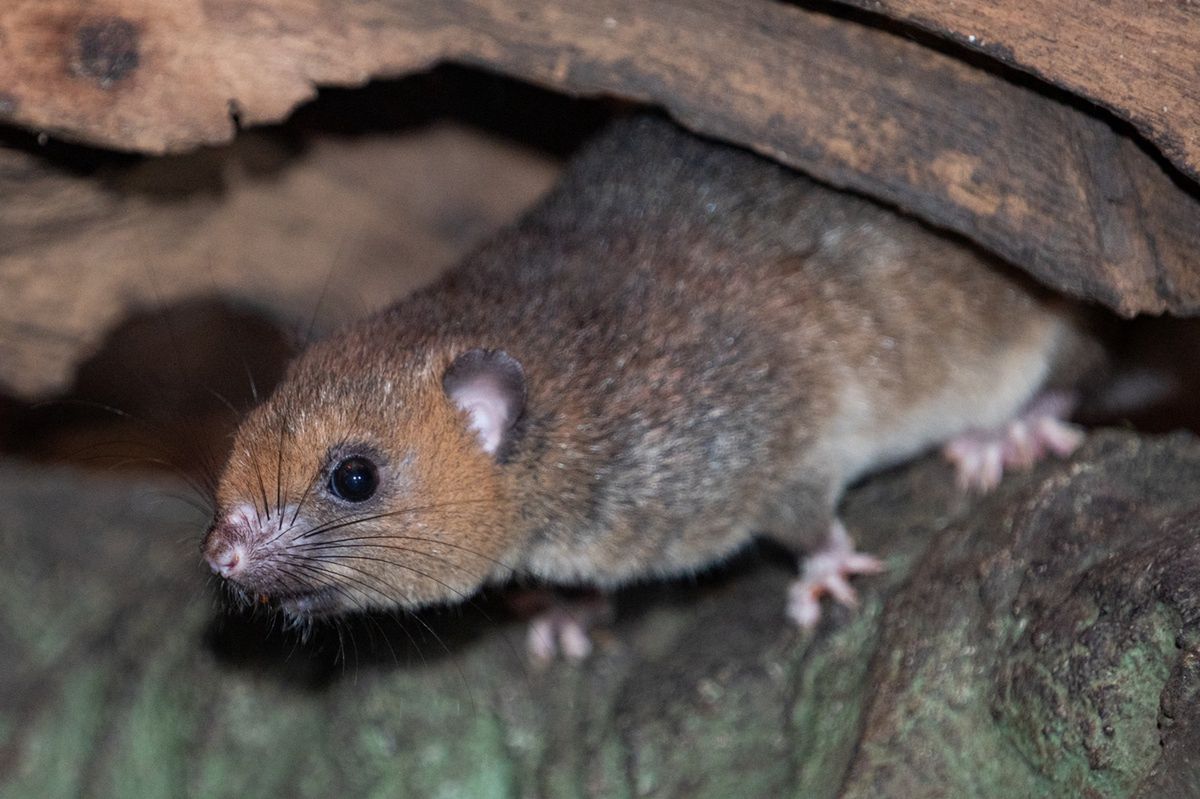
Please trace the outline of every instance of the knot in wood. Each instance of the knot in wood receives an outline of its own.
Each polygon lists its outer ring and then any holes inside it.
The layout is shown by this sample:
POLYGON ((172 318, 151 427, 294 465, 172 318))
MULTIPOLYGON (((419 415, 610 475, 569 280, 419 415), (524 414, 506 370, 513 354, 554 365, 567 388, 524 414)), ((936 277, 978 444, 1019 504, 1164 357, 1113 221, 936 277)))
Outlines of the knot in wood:
POLYGON ((125 78, 139 67, 139 32, 135 25, 124 18, 113 16, 88 21, 78 27, 75 34, 76 56, 72 65, 77 74, 93 79, 104 89, 125 78))

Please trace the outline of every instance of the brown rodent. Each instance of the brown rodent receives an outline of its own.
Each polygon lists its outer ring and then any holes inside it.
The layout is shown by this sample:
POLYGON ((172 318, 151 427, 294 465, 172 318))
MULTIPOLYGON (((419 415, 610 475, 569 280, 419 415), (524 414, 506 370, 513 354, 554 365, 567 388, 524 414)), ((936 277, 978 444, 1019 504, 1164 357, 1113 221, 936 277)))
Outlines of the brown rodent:
MULTIPOLYGON (((663 120, 644 117, 617 123, 576 158, 557 187, 535 210, 436 284, 308 349, 291 365, 278 389, 240 427, 216 495, 217 515, 202 548, 213 568, 251 597, 270 597, 295 616, 458 601, 487 583, 525 574, 556 584, 614 587, 633 579, 687 574, 728 556, 758 534, 810 554, 832 533, 832 542, 793 593, 791 613, 803 625, 814 621, 812 601, 824 591, 851 602, 845 575, 877 569, 875 560, 853 552, 835 514, 846 484, 871 471, 980 430, 1001 429, 1051 383, 1070 385, 1093 346, 1070 312, 980 253, 861 198, 832 191, 757 156, 691 136, 663 120)), ((1073 446, 1069 429, 1051 424, 1023 445, 1007 443, 963 455, 1010 462, 1073 446)))

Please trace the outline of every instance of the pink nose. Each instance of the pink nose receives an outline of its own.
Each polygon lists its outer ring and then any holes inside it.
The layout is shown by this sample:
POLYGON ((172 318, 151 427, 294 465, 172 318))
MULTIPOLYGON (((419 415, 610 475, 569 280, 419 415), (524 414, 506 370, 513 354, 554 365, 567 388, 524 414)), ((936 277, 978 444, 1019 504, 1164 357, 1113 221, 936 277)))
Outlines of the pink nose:
POLYGON ((244 569, 246 560, 242 545, 235 543, 231 543, 218 534, 218 530, 214 529, 209 535, 203 546, 203 554, 213 572, 227 578, 234 576, 244 569))

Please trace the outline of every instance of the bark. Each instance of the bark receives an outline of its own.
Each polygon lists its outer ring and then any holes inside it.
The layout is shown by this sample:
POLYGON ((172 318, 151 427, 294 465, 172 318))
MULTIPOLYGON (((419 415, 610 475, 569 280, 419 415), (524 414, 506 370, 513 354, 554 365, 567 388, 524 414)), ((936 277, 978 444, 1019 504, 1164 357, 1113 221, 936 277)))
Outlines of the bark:
POLYGON ((442 125, 403 134, 305 138, 294 144, 270 135, 244 135, 233 148, 149 161, 110 162, 93 174, 65 170, 35 155, 0 148, 0 297, 0 388, 29 399, 59 393, 69 386, 77 366, 95 352, 113 327, 136 311, 162 314, 157 335, 173 336, 169 307, 213 295, 266 313, 302 341, 312 332, 392 303, 459 259, 484 236, 515 217, 547 189, 558 171, 553 161, 497 139, 487 139, 459 126, 442 125))
MULTIPOLYGON (((662 104, 695 130, 748 146, 836 185, 867 193, 971 239, 1069 294, 1102 302, 1124 313, 1200 311, 1200 283, 1193 256, 1200 244, 1200 200, 1196 186, 1101 119, 898 35, 778 2, 583 0, 528 0, 518 5, 498 0, 376 0, 334 5, 255 0, 108 0, 101 8, 81 0, 22 0, 0 18, 0 115, 23 125, 113 147, 148 152, 174 151, 231 139, 237 126, 281 120, 320 85, 357 85, 373 77, 410 73, 445 60, 486 67, 570 93, 612 95, 662 104)), ((1183 60, 1150 77, 1168 86, 1194 82, 1183 60)))
POLYGON ((1099 4, 1082 0, 1020 0, 1016 2, 940 2, 936 0, 840 0, 846 3, 926 29, 1093 101, 1135 125, 1141 134, 1154 143, 1176 166, 1194 178, 1200 177, 1200 91, 1194 76, 1200 74, 1200 9, 1191 3, 1150 3, 1128 0, 1099 4))
POLYGON ((1200 725, 1198 500, 1200 443, 1186 434, 1157 439, 1112 432, 1094 435, 1071 463, 1051 463, 1007 480, 991 498, 963 498, 954 492, 948 467, 932 459, 871 481, 850 494, 844 516, 859 541, 888 560, 887 576, 859 581, 864 601, 858 614, 833 609, 815 636, 800 636, 783 623, 784 567, 755 556, 696 586, 642 588, 621 597, 621 612, 590 663, 531 671, 519 655, 521 629, 488 603, 396 622, 382 618, 341 629, 342 666, 337 634, 328 632, 301 646, 264 620, 219 620, 195 550, 205 520, 161 499, 173 486, 4 465, 0 493, 6 513, 0 550, 7 576, 0 584, 0 793, 6 796, 498 796, 1110 797, 1193 796, 1200 788, 1200 725))

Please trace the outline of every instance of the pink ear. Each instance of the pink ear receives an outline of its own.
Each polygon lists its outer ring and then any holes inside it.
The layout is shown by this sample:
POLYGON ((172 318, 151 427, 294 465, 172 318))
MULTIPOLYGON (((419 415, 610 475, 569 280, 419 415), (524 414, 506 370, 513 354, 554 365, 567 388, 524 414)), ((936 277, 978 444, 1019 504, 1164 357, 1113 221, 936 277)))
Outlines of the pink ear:
POLYGON ((443 388, 449 398, 469 416, 472 429, 476 432, 485 452, 493 456, 498 453, 508 433, 523 412, 525 399, 525 376, 521 364, 504 351, 473 349, 459 356, 448 368, 443 377, 443 388))

